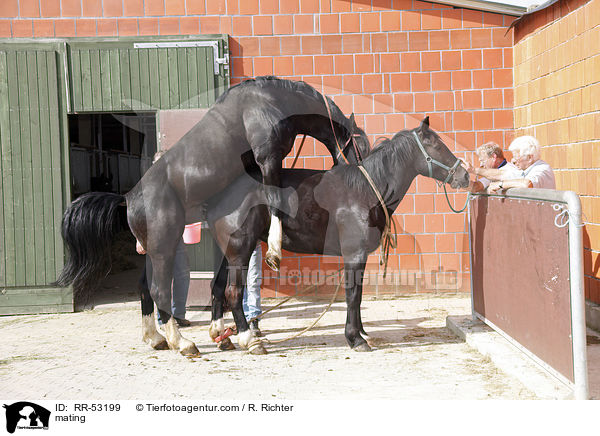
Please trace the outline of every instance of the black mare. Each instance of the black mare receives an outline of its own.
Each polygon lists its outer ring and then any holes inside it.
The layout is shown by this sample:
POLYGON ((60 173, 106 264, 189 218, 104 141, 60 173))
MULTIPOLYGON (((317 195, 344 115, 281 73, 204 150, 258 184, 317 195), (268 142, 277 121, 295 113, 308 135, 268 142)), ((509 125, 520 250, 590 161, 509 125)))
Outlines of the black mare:
MULTIPOLYGON (((345 268, 345 285, 347 308, 345 336, 350 347, 358 352, 371 350, 365 339, 360 312, 362 293, 362 282, 367 256, 378 247, 386 221, 385 214, 371 186, 356 166, 339 165, 327 171, 305 170, 282 170, 282 190, 294 193, 288 199, 287 212, 282 215, 283 248, 293 252, 343 256, 345 268)), ((246 281, 245 272, 252 252, 259 239, 266 240, 269 218, 265 195, 260 184, 248 175, 239 178, 221 193, 207 203, 207 219, 212 233, 225 256, 216 273, 213 288, 213 310, 210 334, 213 339, 223 333, 223 309, 225 301, 234 311, 241 311, 241 290, 246 281), (227 288, 227 274, 230 282, 227 288)), ((390 216, 405 195, 413 179, 419 174, 450 183, 453 188, 467 188, 469 181, 469 175, 430 126, 426 117, 417 129, 401 131, 391 139, 386 139, 364 158, 363 164, 383 198, 390 216)), ((264 353, 259 340, 252 338, 249 350, 264 353)))
MULTIPOLYGON (((281 228, 279 217, 283 202, 279 188, 282 161, 292 148, 297 135, 306 134, 324 143, 337 164, 339 149, 338 141, 342 144, 356 143, 359 149, 368 148, 368 138, 356 125, 353 118, 347 119, 335 104, 306 83, 265 77, 246 81, 232 87, 221 96, 200 121, 150 168, 132 190, 123 196, 109 193, 92 193, 80 197, 70 205, 64 215, 62 232, 69 256, 56 285, 65 286, 73 283, 75 294, 94 288, 106 271, 110 242, 115 231, 116 209, 121 204, 126 204, 129 228, 150 257, 153 265, 153 281, 150 294, 161 312, 161 318, 168 321, 165 326, 168 346, 185 354, 194 354, 198 352, 194 343, 182 337, 171 316, 171 281, 175 249, 183 234, 184 225, 202 220, 204 203, 244 173, 259 169, 265 186, 266 200, 271 214, 268 256, 272 265, 278 268, 281 251, 281 228)), ((244 333, 249 327, 244 317, 236 317, 238 331, 244 333)), ((164 347, 164 340, 157 336, 148 339, 157 348, 164 347)), ((150 323, 151 313, 143 317, 145 325, 150 323)))

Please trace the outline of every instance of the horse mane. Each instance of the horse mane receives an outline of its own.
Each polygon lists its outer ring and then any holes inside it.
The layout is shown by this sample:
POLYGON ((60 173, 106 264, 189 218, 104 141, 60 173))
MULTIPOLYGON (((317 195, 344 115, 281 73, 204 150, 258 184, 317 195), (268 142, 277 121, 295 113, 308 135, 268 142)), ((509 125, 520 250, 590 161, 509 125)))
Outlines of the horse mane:
MULTIPOLYGON (((413 138, 411 134, 412 130, 402 130, 394 135, 391 139, 385 138, 378 138, 376 145, 367 156, 363 159, 363 165, 377 186, 382 187, 386 187, 389 183, 390 173, 387 168, 394 168, 399 171, 413 164, 413 138)), ((339 171, 347 186, 362 195, 374 192, 372 188, 361 171, 354 165, 339 167, 339 171)), ((389 200, 386 196, 385 188, 383 188, 381 193, 385 201, 389 200)))
MULTIPOLYGON (((218 97, 214 104, 222 103, 231 91, 241 91, 247 87, 278 89, 300 93, 314 100, 319 104, 324 105, 323 94, 319 93, 314 87, 303 81, 294 81, 285 79, 281 79, 275 76, 261 76, 251 79, 245 80, 231 87, 218 97)), ((350 132, 352 129, 349 120, 330 97, 325 96, 329 105, 333 121, 341 125, 350 132)))

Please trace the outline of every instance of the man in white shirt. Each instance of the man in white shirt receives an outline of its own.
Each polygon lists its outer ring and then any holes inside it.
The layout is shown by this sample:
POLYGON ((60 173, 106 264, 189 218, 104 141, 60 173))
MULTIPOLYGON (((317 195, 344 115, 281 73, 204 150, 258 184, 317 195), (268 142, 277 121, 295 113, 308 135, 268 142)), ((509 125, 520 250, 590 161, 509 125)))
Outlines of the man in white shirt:
POLYGON ((556 189, 555 178, 552 169, 549 164, 540 159, 540 145, 536 138, 529 136, 516 137, 508 148, 513 154, 512 165, 507 165, 501 169, 474 168, 467 164, 467 170, 471 173, 492 180, 488 187, 488 192, 494 192, 505 189, 512 188, 537 188, 556 189))

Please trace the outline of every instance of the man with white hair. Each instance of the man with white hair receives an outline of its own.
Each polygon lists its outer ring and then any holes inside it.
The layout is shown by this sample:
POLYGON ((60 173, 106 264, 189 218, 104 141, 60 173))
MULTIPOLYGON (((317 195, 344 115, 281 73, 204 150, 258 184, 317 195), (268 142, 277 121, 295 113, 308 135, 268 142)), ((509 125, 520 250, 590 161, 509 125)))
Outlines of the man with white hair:
POLYGON ((498 169, 476 168, 470 167, 466 169, 475 175, 484 177, 492 181, 488 188, 488 192, 494 192, 500 190, 511 188, 536 188, 555 189, 556 187, 553 171, 549 164, 540 159, 540 145, 536 138, 529 136, 516 137, 508 148, 513 154, 512 165, 508 165, 504 168, 498 169))

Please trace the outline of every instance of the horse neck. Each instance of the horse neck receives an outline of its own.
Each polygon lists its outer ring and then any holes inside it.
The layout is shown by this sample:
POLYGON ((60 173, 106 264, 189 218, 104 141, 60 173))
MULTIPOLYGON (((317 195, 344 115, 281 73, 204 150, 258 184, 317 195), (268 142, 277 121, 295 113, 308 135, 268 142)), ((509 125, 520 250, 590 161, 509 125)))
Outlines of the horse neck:
POLYGON ((408 190, 412 182, 418 174, 414 166, 416 155, 413 147, 399 147, 393 143, 387 146, 398 147, 393 153, 403 153, 404 157, 401 160, 398 156, 394 156, 390 159, 386 159, 387 155, 384 153, 373 153, 368 155, 363 161, 363 165, 371 177, 374 183, 385 202, 387 208, 392 211, 396 209, 408 190), (383 171, 379 170, 383 167, 383 171))

